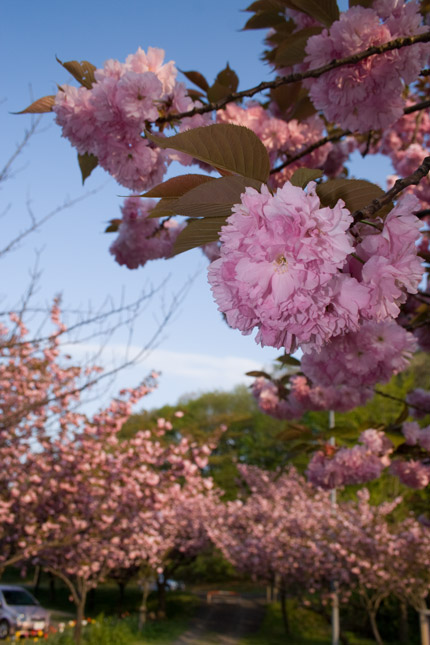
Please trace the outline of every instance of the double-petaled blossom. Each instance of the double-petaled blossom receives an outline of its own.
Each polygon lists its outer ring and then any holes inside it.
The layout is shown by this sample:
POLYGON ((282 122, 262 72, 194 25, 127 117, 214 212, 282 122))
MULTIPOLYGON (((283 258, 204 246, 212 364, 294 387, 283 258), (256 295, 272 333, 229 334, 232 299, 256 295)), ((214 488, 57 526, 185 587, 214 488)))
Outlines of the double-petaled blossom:
POLYGON ((324 489, 329 489, 346 485, 364 483, 379 477, 383 471, 390 463, 388 456, 394 447, 383 433, 372 429, 368 429, 360 435, 359 440, 362 445, 356 445, 351 448, 343 447, 335 450, 330 446, 325 450, 319 450, 313 456, 308 465, 306 473, 309 480, 315 485, 324 489))
POLYGON ((148 123, 155 120, 161 115, 188 110, 195 104, 186 94, 185 85, 176 81, 177 71, 173 62, 163 63, 164 50, 149 47, 146 53, 140 47, 136 53, 128 56, 125 63, 113 60, 106 61, 104 68, 94 71, 95 80, 91 88, 63 85, 56 96, 54 108, 57 123, 62 127, 63 134, 81 154, 91 154, 98 158, 98 163, 114 177, 119 183, 136 192, 144 190, 161 181, 166 170, 169 159, 168 153, 156 147, 147 139, 142 138, 142 134, 148 123))
POLYGON ((234 206, 221 235, 221 258, 209 266, 209 279, 218 308, 225 313, 230 326, 248 334, 257 326, 257 342, 292 351, 300 344, 303 348, 320 347, 333 336, 358 328, 361 309, 368 303, 368 292, 353 277, 339 272, 353 248, 352 241, 347 229, 353 220, 340 199, 334 208, 322 207, 312 181, 306 192, 288 182, 273 195, 263 184, 261 192, 247 187, 240 204, 234 206))
MULTIPOLYGON (((396 50, 366 58, 359 62, 332 70, 315 79, 307 81, 310 96, 316 108, 323 111, 327 119, 353 131, 366 132, 371 129, 385 128, 401 117, 404 105, 403 91, 405 86, 416 80, 421 69, 429 58, 430 50, 428 44, 417 44, 412 47, 396 50)), ((321 34, 313 36, 307 41, 305 61, 311 70, 333 61, 356 54, 370 47, 381 45, 393 39, 425 32, 427 28, 422 23, 418 2, 399 2, 395 0, 382 0, 374 3, 373 8, 355 6, 340 15, 339 19, 332 24, 329 30, 324 29, 321 34)))
POLYGON ((415 340, 412 334, 401 327, 394 321, 386 321, 381 323, 365 321, 361 326, 358 332, 351 332, 335 338, 325 345, 319 353, 315 352, 305 354, 302 359, 302 369, 306 376, 315 384, 323 386, 337 385, 358 388, 372 387, 377 383, 389 381, 393 375, 405 370, 409 364, 416 346, 415 340))

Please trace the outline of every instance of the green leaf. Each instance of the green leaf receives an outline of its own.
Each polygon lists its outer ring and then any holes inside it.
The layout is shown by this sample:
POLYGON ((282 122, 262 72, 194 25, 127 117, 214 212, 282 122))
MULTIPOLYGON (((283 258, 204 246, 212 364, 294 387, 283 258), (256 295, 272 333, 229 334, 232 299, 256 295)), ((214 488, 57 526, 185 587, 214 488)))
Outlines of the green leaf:
POLYGON ((260 139, 248 128, 231 124, 216 124, 204 127, 195 128, 168 138, 159 137, 149 132, 145 132, 148 138, 163 149, 170 148, 184 152, 199 160, 210 164, 215 167, 232 172, 236 174, 266 182, 270 171, 270 164, 267 151, 260 139))
POLYGON ((213 181, 216 179, 207 175, 193 174, 188 174, 171 178, 164 182, 154 187, 150 190, 140 196, 150 198, 155 197, 178 198, 194 188, 209 181, 213 181))
POLYGON ((63 62, 56 57, 57 62, 64 67, 80 84, 88 89, 90 89, 95 82, 94 72, 97 68, 92 64, 85 60, 80 62, 76 61, 71 61, 63 62))
POLYGON ((209 84, 204 76, 200 72, 196 71, 187 71, 179 70, 183 74, 184 74, 186 78, 196 85, 206 93, 209 88, 209 84))
POLYGON ((290 355, 281 355, 280 357, 276 358, 276 360, 284 365, 301 366, 301 364, 299 360, 294 357, 290 355))
POLYGON ((251 370, 253 371, 246 372, 245 375, 257 378, 259 377, 263 377, 269 380, 271 380, 271 376, 267 372, 258 370, 251 370))
POLYGON ((85 180, 90 176, 92 172, 98 165, 98 158, 92 154, 86 153, 82 155, 78 153, 78 161, 82 176, 82 183, 84 184, 85 180))
POLYGON ((323 171, 319 169, 309 169, 304 167, 300 168, 294 172, 290 180, 293 185, 300 187, 304 189, 308 183, 322 177, 323 171))
POLYGON ((176 255, 189 250, 193 248, 201 246, 214 241, 218 241, 221 228, 225 223, 225 217, 215 217, 211 218, 199 219, 189 221, 186 227, 178 236, 175 242, 172 255, 176 255))
POLYGON ((291 66, 296 64, 302 62, 305 56, 305 48, 309 38, 314 35, 321 33, 322 29, 321 27, 309 27, 289 36, 287 40, 278 47, 275 58, 275 63, 278 67, 291 66))
POLYGON ((55 102, 55 95, 48 95, 37 100, 30 105, 25 109, 19 112, 12 113, 14 114, 37 113, 46 113, 52 111, 53 106, 55 102))
POLYGON ((316 190, 321 202, 325 206, 334 207, 339 199, 343 200, 346 206, 351 212, 363 208, 372 202, 372 200, 380 198, 385 193, 380 187, 370 182, 364 180, 346 179, 333 179, 319 185, 316 190))
POLYGON ((222 177, 211 182, 200 185, 189 191, 176 201, 172 206, 176 214, 192 217, 228 217, 231 213, 232 206, 240 202, 240 195, 244 193, 247 186, 252 186, 253 188, 260 189, 261 183, 255 180, 238 176, 222 177))
POLYGON ((336 0, 293 0, 295 8, 307 14, 323 24, 327 27, 331 26, 333 22, 339 19, 339 9, 336 0))

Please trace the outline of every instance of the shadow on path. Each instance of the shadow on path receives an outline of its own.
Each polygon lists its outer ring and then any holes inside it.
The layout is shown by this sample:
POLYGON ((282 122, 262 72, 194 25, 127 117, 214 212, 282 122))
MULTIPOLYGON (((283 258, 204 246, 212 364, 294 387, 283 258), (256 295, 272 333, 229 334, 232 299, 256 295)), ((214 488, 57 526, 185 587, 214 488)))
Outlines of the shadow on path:
POLYGON ((264 604, 254 599, 247 599, 239 596, 230 597, 202 606, 189 629, 171 645, 237 645, 241 639, 257 631, 264 616, 265 611, 264 604))

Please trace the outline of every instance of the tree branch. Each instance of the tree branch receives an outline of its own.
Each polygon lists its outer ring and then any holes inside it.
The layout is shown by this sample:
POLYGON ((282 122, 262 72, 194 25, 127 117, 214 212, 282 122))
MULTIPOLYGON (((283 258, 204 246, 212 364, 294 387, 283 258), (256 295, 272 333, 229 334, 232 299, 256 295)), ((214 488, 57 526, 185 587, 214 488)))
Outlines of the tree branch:
POLYGON ((324 137, 305 148, 299 153, 293 156, 289 157, 282 163, 278 166, 274 168, 270 171, 270 174, 274 174, 282 170, 289 165, 309 154, 315 150, 330 142, 337 141, 343 137, 352 133, 348 130, 344 130, 339 132, 332 135, 328 135, 324 137))
POLYGON ((349 64, 355 64, 371 56, 384 53, 419 43, 430 42, 430 31, 414 36, 398 38, 378 46, 373 46, 359 53, 333 61, 320 67, 301 73, 294 73, 284 77, 280 77, 268 82, 263 82, 252 88, 238 92, 234 92, 220 100, 180 113, 167 115, 159 118, 152 123, 159 125, 184 118, 206 113, 221 109, 231 102, 237 101, 247 97, 251 97, 266 90, 301 81, 308 78, 317 78, 330 71, 349 64))
POLYGON ((355 223, 372 216, 378 211, 393 200, 395 196, 408 187, 412 185, 416 185, 430 172, 430 157, 428 155, 414 173, 406 177, 397 180, 392 188, 388 191, 379 199, 374 199, 371 204, 361 210, 357 210, 352 213, 355 223))

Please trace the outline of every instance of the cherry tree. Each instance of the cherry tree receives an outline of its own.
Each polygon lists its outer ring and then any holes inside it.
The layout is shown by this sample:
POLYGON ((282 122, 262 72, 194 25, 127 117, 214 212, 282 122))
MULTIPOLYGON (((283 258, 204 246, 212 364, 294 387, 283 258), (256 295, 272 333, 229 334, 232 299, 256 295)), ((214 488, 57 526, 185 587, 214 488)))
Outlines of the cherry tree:
MULTIPOLYGON (((121 207, 122 217, 111 221, 106 232, 119 234, 109 249, 117 262, 134 270, 157 257, 167 258, 200 246, 209 258, 208 279, 216 303, 230 327, 248 335, 256 331, 256 342, 282 350, 281 363, 297 366, 296 373, 278 377, 259 372, 253 389, 262 409, 284 419, 300 418, 306 410, 349 410, 373 397, 375 386, 407 367, 415 350, 430 350, 429 242, 430 160, 428 153, 430 122, 428 117, 430 40, 428 3, 415 0, 350 0, 348 10, 340 12, 335 0, 319 3, 308 0, 256 0, 246 10, 252 14, 244 28, 269 28, 264 56, 273 69, 275 78, 238 92, 239 77, 227 65, 211 85, 197 70, 184 72, 185 78, 199 88, 190 89, 178 79, 173 61, 164 62, 164 51, 153 47, 130 54, 124 62, 109 59, 100 69, 87 61, 60 63, 75 77, 79 87, 63 84, 56 95, 37 100, 23 113, 52 112, 64 135, 76 149, 84 181, 98 164, 132 192, 121 207), (346 166, 354 150, 366 155, 382 154, 391 160, 396 175, 389 177, 386 190, 367 180, 348 178, 346 166), (204 173, 186 174, 163 181, 167 168, 174 161, 186 166, 197 164, 204 173), (300 366, 291 354, 299 349, 304 353, 300 366)), ((341 483, 369 481, 387 468, 411 485, 421 489, 429 484, 428 427, 403 425, 403 448, 395 450, 378 429, 367 429, 354 448, 325 448, 315 454, 307 468, 311 479, 328 487, 341 483)), ((428 412, 428 392, 411 392, 397 432, 411 409, 418 415, 428 412)))

